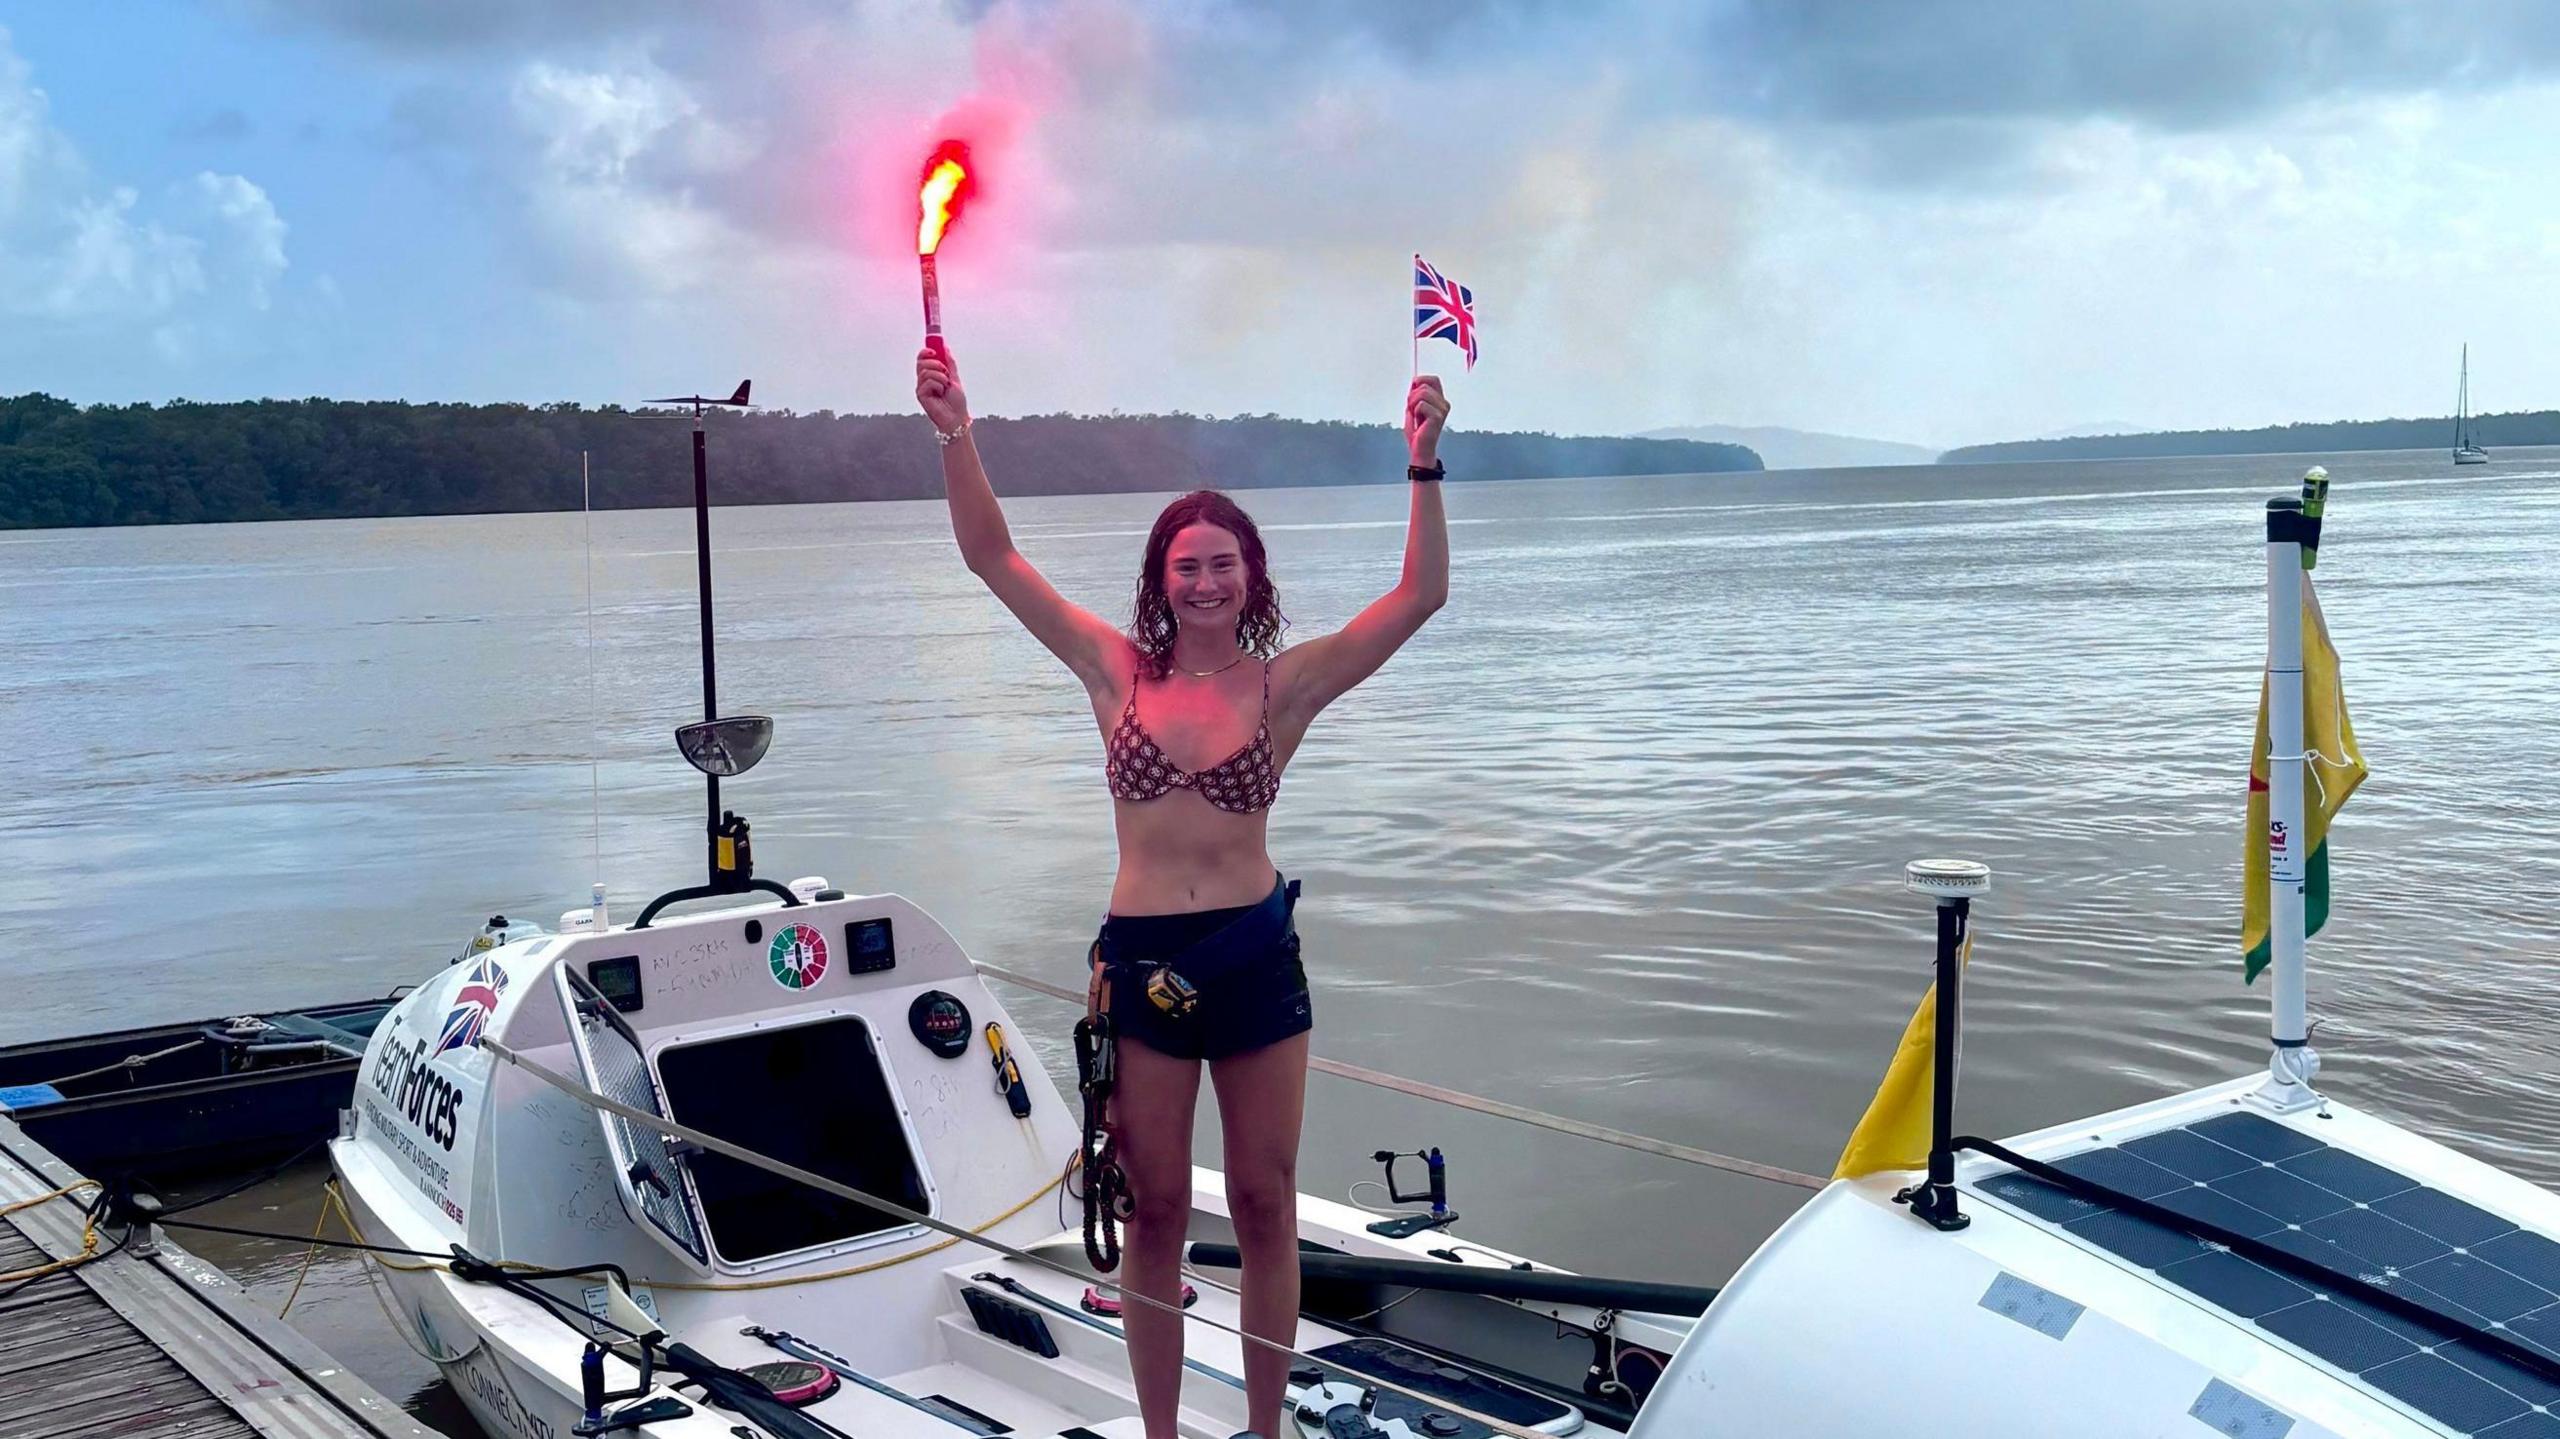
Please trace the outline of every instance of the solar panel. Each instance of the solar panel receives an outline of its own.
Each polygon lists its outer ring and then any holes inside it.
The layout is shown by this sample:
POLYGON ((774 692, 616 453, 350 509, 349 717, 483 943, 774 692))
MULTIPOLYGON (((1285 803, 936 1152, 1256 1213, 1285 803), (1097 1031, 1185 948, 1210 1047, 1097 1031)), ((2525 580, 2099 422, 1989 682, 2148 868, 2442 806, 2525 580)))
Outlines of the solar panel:
POLYGON ((2323 1218, 2303 1227, 2311 1236, 2331 1242, 2374 1265, 2393 1267, 2413 1265, 2450 1253, 2453 1247, 2368 1208, 2353 1208, 2323 1218))
POLYGON ((2124 1152, 2141 1157, 2193 1180, 2210 1181, 2254 1166, 2257 1161, 2248 1155, 2184 1130, 2170 1130, 2139 1138, 2120 1146, 2124 1152))
POLYGON ((2529 1413, 2534 1406, 2516 1395, 2473 1374, 2438 1354, 2420 1353, 2397 1360, 2367 1372, 2363 1377, 2371 1385, 2406 1401, 2423 1412, 2462 1431, 2473 1431, 2529 1413))
POLYGON ((2544 1310, 2509 1323, 2508 1330, 2536 1349, 2560 1355, 2560 1310, 2544 1310))
POLYGON ((2537 1412, 2479 1431, 2477 1439, 2560 1439, 2560 1417, 2537 1412))
POLYGON ((2193 1259, 2181 1261, 2161 1271, 2166 1278, 2238 1315, 2253 1318, 2301 1305, 2313 1298, 2313 1289, 2286 1276, 2228 1252, 2211 1252, 2193 1259))
POLYGON ((2542 1235, 2520 1230, 2469 1246, 2474 1253, 2487 1258, 2501 1268, 2546 1290, 2560 1293, 2560 1243, 2542 1235))
POLYGON ((2419 1346, 2408 1338, 2355 1313, 2323 1294, 2306 1303, 2257 1317, 2259 1326, 2351 1373, 2360 1373, 2418 1354, 2419 1346))
MULTIPOLYGON (((2257 1115, 2233 1113, 2053 1161, 2057 1169, 2302 1256, 2473 1325, 2500 1328, 2508 1338, 2560 1364, 2560 1244, 2388 1168, 2257 1115)), ((2434 1325, 2394 1313, 2344 1285, 2328 1286, 2262 1266, 2187 1232, 2011 1171, 1971 1187, 2130 1262, 2453 1429, 2498 1439, 2560 1439, 2560 1385, 2434 1325)))

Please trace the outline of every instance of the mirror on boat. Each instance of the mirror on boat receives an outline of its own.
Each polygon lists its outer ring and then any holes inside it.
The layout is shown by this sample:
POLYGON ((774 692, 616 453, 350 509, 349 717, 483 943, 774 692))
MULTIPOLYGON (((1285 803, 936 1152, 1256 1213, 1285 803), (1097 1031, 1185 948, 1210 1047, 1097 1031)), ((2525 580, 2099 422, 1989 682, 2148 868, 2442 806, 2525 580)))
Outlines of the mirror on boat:
POLYGON ((753 768, 765 755, 772 740, 773 722, 769 716, 740 715, 686 724, 675 732, 679 750, 691 765, 705 774, 722 777, 735 776, 753 768))

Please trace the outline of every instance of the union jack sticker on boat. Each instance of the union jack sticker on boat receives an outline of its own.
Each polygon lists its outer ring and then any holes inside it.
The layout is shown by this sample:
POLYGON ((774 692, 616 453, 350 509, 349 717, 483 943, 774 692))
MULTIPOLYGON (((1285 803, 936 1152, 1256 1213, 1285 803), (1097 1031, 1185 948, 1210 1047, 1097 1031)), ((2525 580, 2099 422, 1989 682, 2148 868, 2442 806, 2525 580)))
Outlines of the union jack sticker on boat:
POLYGON ((447 1014, 433 1053, 440 1055, 459 1048, 477 1045, 509 982, 509 977, 494 959, 483 958, 474 966, 455 998, 456 1007, 447 1014))

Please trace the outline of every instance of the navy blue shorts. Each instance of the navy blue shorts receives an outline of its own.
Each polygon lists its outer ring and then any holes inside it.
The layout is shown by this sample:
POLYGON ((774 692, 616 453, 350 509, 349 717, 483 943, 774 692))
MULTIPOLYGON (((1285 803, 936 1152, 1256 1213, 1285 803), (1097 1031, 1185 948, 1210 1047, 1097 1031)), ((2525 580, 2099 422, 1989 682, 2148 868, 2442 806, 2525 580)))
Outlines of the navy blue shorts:
POLYGON ((1271 895, 1258 905, 1165 915, 1107 917, 1096 943, 1106 976, 1106 999, 1117 1033, 1174 1058, 1218 1060, 1258 1049, 1312 1029, 1311 1001, 1293 918, 1298 883, 1277 880, 1271 895), (1178 1017, 1161 1010, 1147 993, 1147 983, 1158 968, 1169 968, 1194 988, 1197 997, 1190 1014, 1178 1017))

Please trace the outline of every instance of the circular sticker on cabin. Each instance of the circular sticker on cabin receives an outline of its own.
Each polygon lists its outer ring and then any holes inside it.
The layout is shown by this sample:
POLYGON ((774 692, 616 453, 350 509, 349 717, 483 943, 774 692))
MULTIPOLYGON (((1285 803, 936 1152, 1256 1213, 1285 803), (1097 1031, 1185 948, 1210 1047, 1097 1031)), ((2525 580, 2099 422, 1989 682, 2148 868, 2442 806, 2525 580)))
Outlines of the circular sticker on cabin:
POLYGON ((800 990, 814 985, 826 972, 829 960, 825 938, 816 928, 805 924, 794 924, 777 931, 769 946, 768 959, 773 978, 787 989, 800 990))

